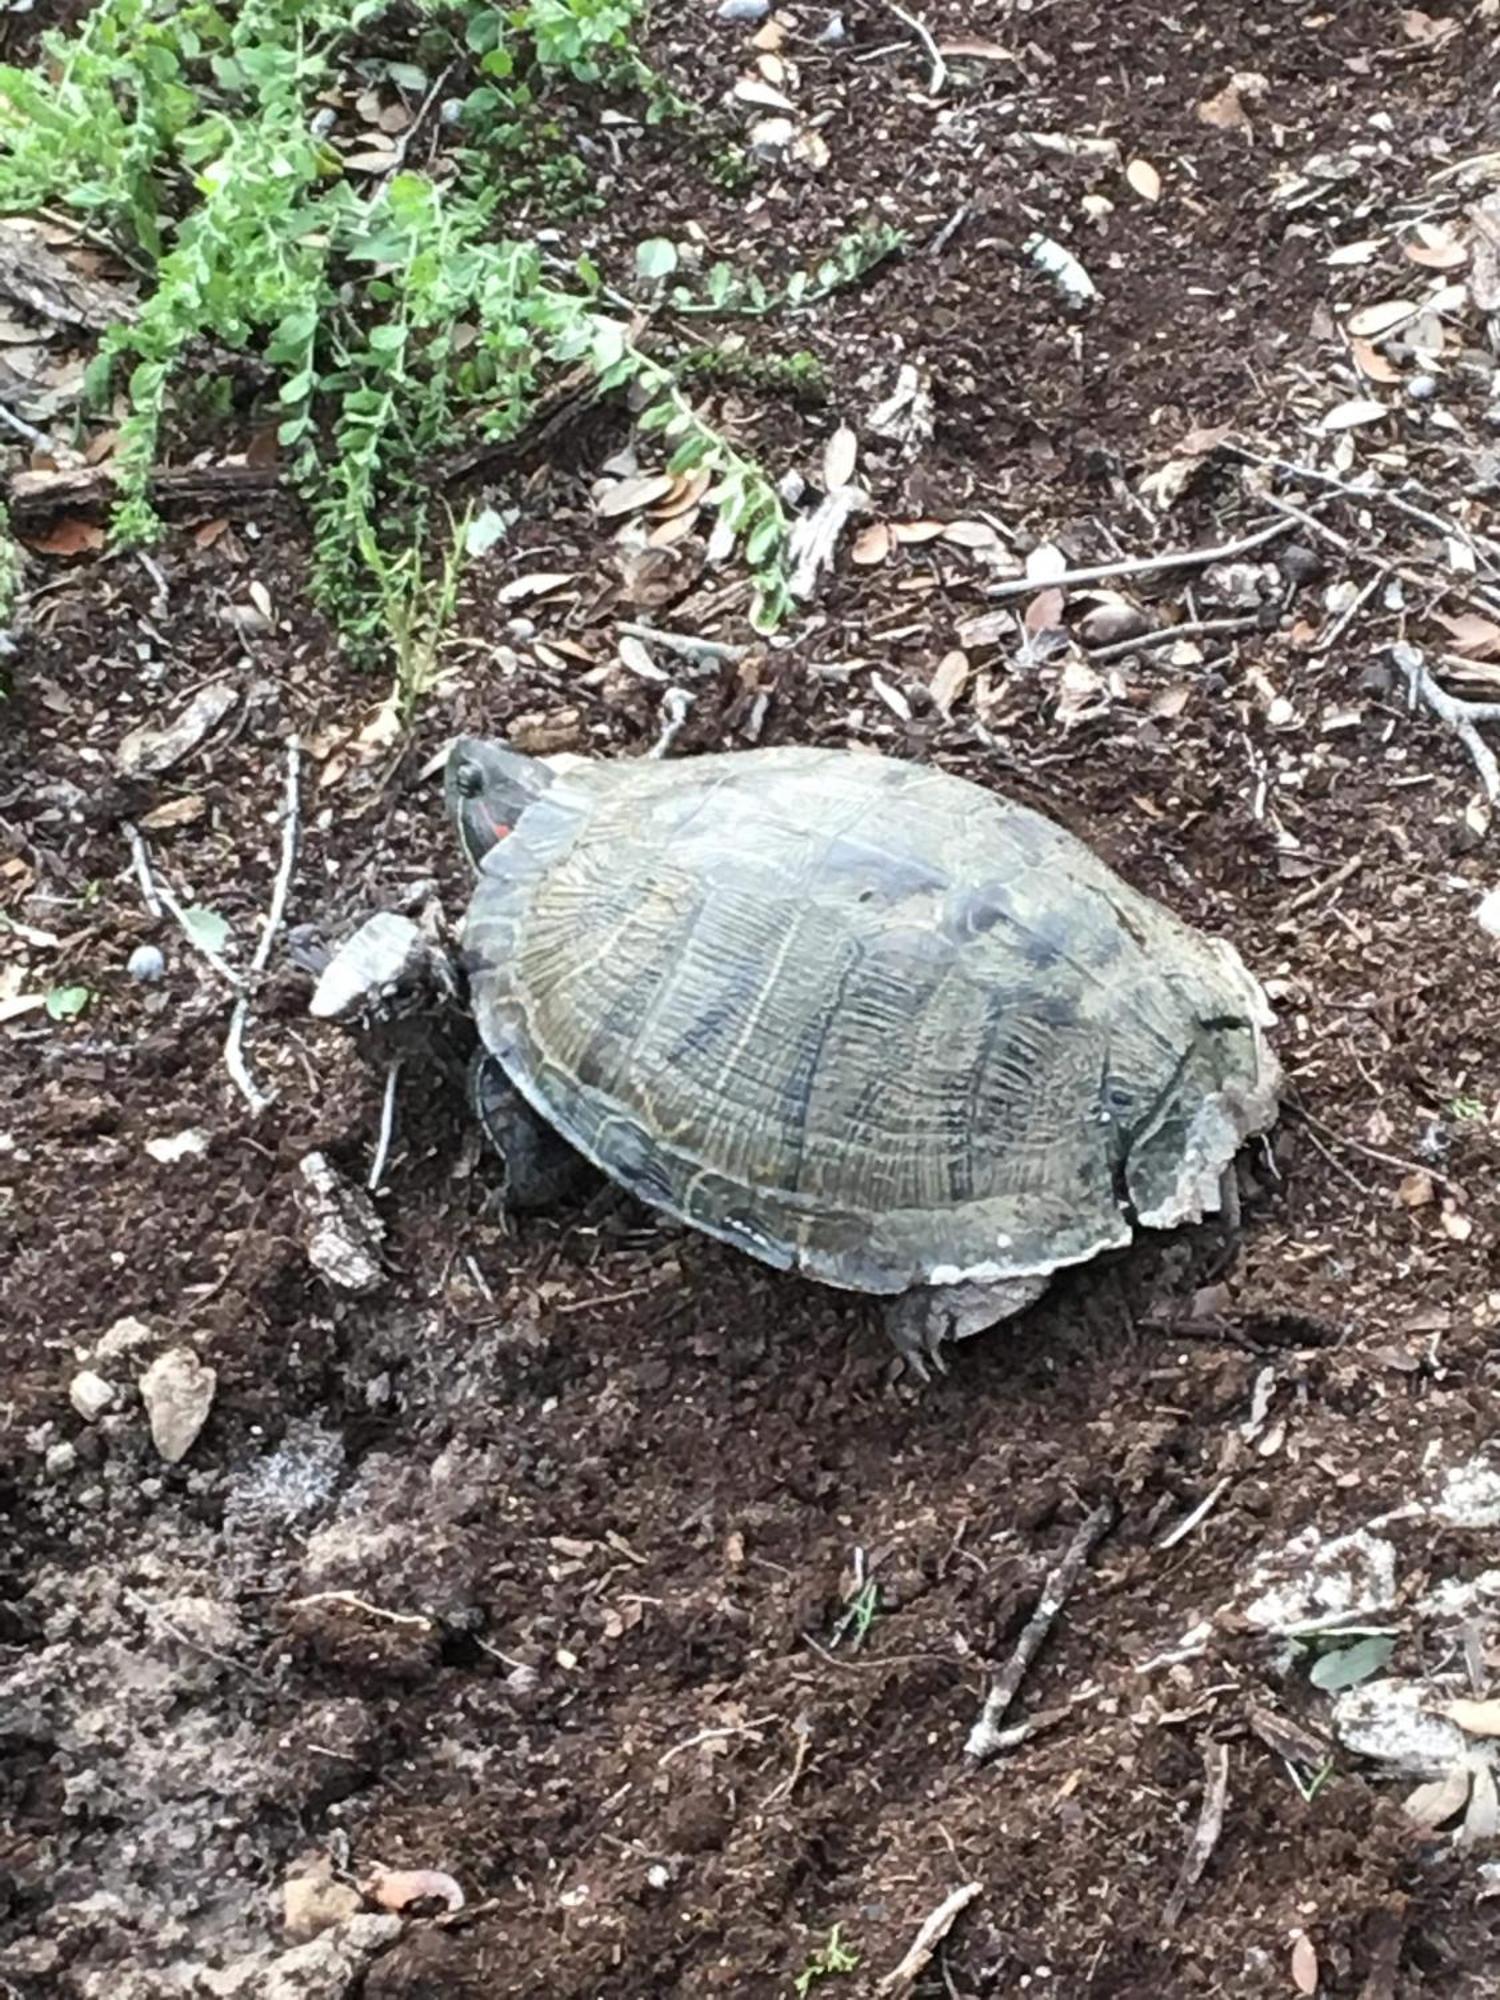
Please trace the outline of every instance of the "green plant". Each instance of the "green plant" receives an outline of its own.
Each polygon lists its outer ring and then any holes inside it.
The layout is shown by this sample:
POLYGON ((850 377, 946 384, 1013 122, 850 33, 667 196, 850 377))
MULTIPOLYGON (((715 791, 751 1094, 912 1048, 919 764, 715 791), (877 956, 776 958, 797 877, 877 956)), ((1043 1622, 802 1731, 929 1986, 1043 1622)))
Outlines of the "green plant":
POLYGON ((1388 1633, 1357 1628, 1345 1628, 1296 1636, 1294 1643, 1309 1659, 1309 1678, 1312 1684, 1327 1693, 1336 1693, 1371 1678, 1385 1666, 1395 1648, 1395 1637, 1388 1633))
MULTIPOLYGON (((501 220, 521 196, 578 183, 582 168, 544 102, 549 85, 647 87, 658 109, 668 100, 630 46, 640 0, 525 0, 510 9, 420 1, 424 49, 477 59, 482 83, 465 101, 466 143, 457 181, 443 183, 400 169, 356 184, 324 134, 319 104, 339 78, 339 56, 386 11, 390 0, 247 0, 235 11, 156 0, 100 0, 74 36, 48 35, 44 69, 0 71, 0 211, 66 201, 112 232, 145 271, 138 314, 103 338, 86 384, 97 403, 123 380, 126 403, 114 460, 117 540, 145 543, 159 531, 149 496, 165 421, 183 412, 206 363, 222 385, 225 353, 246 355, 269 374, 291 472, 313 511, 315 591, 351 642, 394 647, 399 682, 411 679, 413 629, 391 610, 422 595, 405 553, 419 544, 433 458, 472 433, 503 442, 523 430, 547 372, 583 363, 604 392, 637 380, 650 394, 642 428, 662 433, 674 470, 708 467, 722 536, 741 544, 756 581, 758 623, 775 624, 789 608, 781 565, 788 524, 770 481, 686 400, 677 364, 648 352, 602 305, 600 276, 584 259, 571 266, 501 220), (496 152, 525 168, 495 172, 496 152)), ((411 93, 427 86, 427 71, 407 62, 384 66, 411 93)))
POLYGON ((762 316, 816 302, 857 282, 884 261, 898 254, 905 245, 905 233, 882 222, 859 227, 840 238, 813 270, 798 268, 780 286, 768 287, 756 272, 741 273, 724 261, 709 267, 704 283, 706 298, 681 285, 669 295, 672 311, 689 316, 762 316))
POLYGON ((786 394, 803 403, 824 402, 828 395, 827 369, 819 357, 804 348, 787 355, 758 353, 748 347, 740 336, 732 335, 726 340, 687 352, 678 363, 679 372, 717 384, 758 388, 786 394))
POLYGON ((810 1958, 806 1966, 793 1982, 799 2000, 805 2000, 814 1984, 830 1976, 847 1974, 857 1969, 860 1962, 858 1955, 846 1947, 841 1941, 841 1925, 836 1924, 831 1927, 826 1941, 810 1958))
POLYGON ((4 506, 0 504, 0 635, 9 626, 18 608, 22 577, 22 559, 19 545, 11 532, 8 513, 4 506))
POLYGON ((421 701, 437 684, 441 649, 453 618, 468 542, 470 519, 468 514, 456 522, 452 518, 435 575, 425 567, 422 543, 419 537, 393 557, 376 547, 372 553, 380 597, 380 606, 395 666, 395 679, 392 697, 396 720, 403 725, 410 721, 421 701))

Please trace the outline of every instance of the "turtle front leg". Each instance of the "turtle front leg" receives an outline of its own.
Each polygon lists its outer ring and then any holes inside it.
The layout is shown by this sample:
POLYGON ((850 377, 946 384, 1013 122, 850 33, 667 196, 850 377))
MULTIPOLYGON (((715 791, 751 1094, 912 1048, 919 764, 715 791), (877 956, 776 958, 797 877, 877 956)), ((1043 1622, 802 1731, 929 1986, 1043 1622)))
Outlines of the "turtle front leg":
POLYGON ((468 1083, 470 1102, 486 1139, 503 1164, 505 1206, 520 1211, 549 1209, 579 1192, 590 1183, 592 1169, 528 1103, 493 1056, 481 1049, 470 1063, 468 1083))
POLYGON ((1020 1312, 1041 1297, 1050 1283, 1047 1276, 1023 1276, 989 1283, 965 1282, 947 1286, 919 1286, 893 1298, 886 1307, 885 1322, 889 1337, 914 1377, 923 1382, 930 1381, 932 1372, 948 1372, 941 1350, 945 1342, 969 1338, 1020 1312))

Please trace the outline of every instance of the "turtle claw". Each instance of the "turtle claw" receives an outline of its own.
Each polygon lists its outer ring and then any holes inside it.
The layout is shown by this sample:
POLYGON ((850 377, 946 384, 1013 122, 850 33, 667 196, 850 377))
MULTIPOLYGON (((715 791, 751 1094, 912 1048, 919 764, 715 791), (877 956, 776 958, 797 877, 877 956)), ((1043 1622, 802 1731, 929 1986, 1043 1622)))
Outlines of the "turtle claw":
POLYGON ((966 1339, 1023 1310, 1041 1296, 1050 1282, 1047 1275, 1013 1277, 992 1283, 962 1282, 944 1286, 916 1287, 892 1299, 886 1307, 886 1329, 899 1355, 919 1382, 930 1382, 933 1374, 946 1375, 949 1368, 942 1351, 946 1343, 966 1339))

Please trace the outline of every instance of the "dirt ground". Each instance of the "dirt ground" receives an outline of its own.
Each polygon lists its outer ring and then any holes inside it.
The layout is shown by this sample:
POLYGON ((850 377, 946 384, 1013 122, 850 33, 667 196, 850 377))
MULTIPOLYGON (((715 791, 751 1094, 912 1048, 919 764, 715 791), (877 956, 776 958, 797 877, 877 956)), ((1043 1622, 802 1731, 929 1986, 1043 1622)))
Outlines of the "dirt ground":
MULTIPOLYGON (((1484 186, 1447 170, 1494 143, 1500 72, 1493 7, 1400 8, 1060 3, 923 10, 938 40, 969 39, 939 94, 911 29, 878 5, 784 15, 792 97, 829 152, 726 193, 672 126, 619 134, 608 208, 578 231, 624 277, 635 239, 700 223, 711 254, 784 271, 863 215, 903 226, 909 250, 810 312, 754 327, 758 353, 812 349, 830 386, 813 407, 754 382, 710 400, 749 448, 817 483, 825 439, 853 428, 875 520, 991 519, 1017 556, 1046 540, 1074 566, 1233 542, 1275 519, 1267 493, 1313 514, 1244 558, 1261 580, 1190 569, 1109 584, 1151 617, 1241 625, 1113 654, 1079 644, 1088 596, 976 633, 1012 564, 919 531, 876 562, 839 561, 786 640, 701 672, 676 754, 758 742, 858 742, 958 771, 1055 814, 1136 884, 1240 947, 1276 1001, 1289 1104, 1272 1142, 1246 1156, 1243 1233, 1159 1239, 1070 1276, 1016 1325, 967 1343, 930 1388, 896 1377, 873 1312, 625 1207, 506 1223, 451 1075, 409 1063, 380 1194, 380 1283, 342 1292, 310 1262, 305 1156, 362 1185, 381 1121, 381 1061, 306 1012, 316 955, 376 907, 463 909, 464 874, 429 764, 457 728, 600 754, 640 755, 658 736, 661 687, 614 663, 622 619, 750 643, 739 572, 704 570, 702 534, 643 560, 590 507, 591 482, 630 438, 624 412, 598 409, 468 490, 522 519, 466 577, 444 673, 408 744, 360 745, 387 689, 343 659, 306 606, 306 532, 291 500, 177 520, 155 556, 33 557, 29 622, 0 719, 0 876, 27 988, 89 987, 78 1018, 16 1013, 3 1038, 0 1993, 28 2000, 248 1995, 639 2000, 648 1995, 1466 1996, 1500 1994, 1500 1880, 1480 1772, 1465 1837, 1402 1809, 1421 1771, 1358 1754, 1257 1589, 1279 1566, 1306 1582, 1328 1540, 1378 1526, 1394 1570, 1345 1622, 1394 1639, 1382 1675, 1483 1699, 1500 1672, 1500 1294, 1500 1040, 1494 940, 1474 919, 1495 868, 1482 785, 1458 738, 1408 701, 1391 642, 1442 651, 1494 560, 1467 571, 1430 523, 1234 457, 1237 443, 1418 496, 1423 510, 1497 536, 1495 358, 1479 311, 1449 303, 1439 357, 1384 344, 1391 381, 1361 377, 1340 328, 1349 311, 1445 281, 1403 253, 1418 223, 1459 235, 1484 186), (234 962, 248 965, 278 870, 287 738, 301 741, 301 842, 284 929, 251 1009, 244 1054, 270 1106, 253 1116, 223 1064, 232 993, 179 928, 145 908, 123 829, 144 827, 157 877, 226 920, 234 962), (977 1770, 964 1738, 1080 1522, 1114 1509, 1009 1714, 1032 1732, 977 1770), (164 1352, 215 1371, 208 1423, 176 1464, 155 1448, 137 1384, 164 1352), (226 718, 164 775, 122 776, 120 741, 212 684, 234 692, 226 718), (1033 231, 1069 244, 1101 295, 1075 311, 1024 246, 1033 231), (869 422, 907 364, 931 399, 930 425, 883 440, 869 422), (931 1910, 979 1885, 913 1984, 882 1986, 931 1910), (284 1929, 284 1884, 322 1866, 343 1927, 284 1929), (377 1870, 445 1870, 465 1907, 403 1889, 372 1889, 377 1870), (1383 422, 1322 429, 1326 411, 1373 394, 1383 422), (574 582, 521 604, 503 586, 542 569, 574 582), (166 954, 159 983, 126 974, 141 943, 166 954), (931 683, 968 626, 964 684, 931 683), (112 1392, 81 1416, 81 1370, 112 1392)), ((661 9, 653 52, 688 94, 714 103, 753 59, 750 25, 682 0, 661 9)))

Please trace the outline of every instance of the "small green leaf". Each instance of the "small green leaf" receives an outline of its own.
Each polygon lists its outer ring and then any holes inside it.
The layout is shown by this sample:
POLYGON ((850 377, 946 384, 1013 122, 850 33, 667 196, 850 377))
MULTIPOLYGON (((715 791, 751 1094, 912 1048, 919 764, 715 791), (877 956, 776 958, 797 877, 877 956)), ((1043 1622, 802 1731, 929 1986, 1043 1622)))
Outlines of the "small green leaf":
POLYGON ((77 1018, 87 1006, 92 996, 90 989, 82 985, 63 987, 53 987, 45 994, 45 1011, 53 1021, 65 1021, 77 1018))
POLYGON ((221 954, 230 936, 228 923, 217 913, 198 905, 184 910, 182 917, 183 926, 195 943, 209 951, 221 954))
POLYGON ((1312 1667, 1309 1677, 1313 1685, 1328 1693, 1335 1693, 1354 1686, 1372 1677, 1385 1666, 1394 1649, 1395 1639, 1389 1636, 1368 1636, 1351 1645, 1322 1653, 1312 1667))
POLYGON ((662 280, 672 275, 678 267, 678 253, 675 245, 667 238, 652 238, 639 243, 636 252, 636 267, 639 277, 648 281, 662 280))

